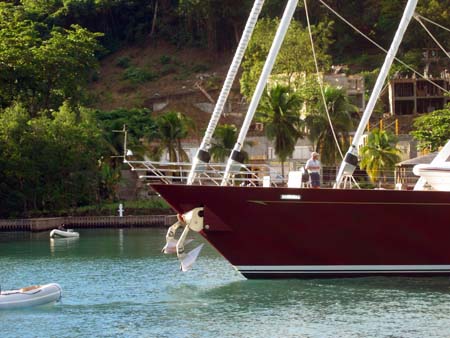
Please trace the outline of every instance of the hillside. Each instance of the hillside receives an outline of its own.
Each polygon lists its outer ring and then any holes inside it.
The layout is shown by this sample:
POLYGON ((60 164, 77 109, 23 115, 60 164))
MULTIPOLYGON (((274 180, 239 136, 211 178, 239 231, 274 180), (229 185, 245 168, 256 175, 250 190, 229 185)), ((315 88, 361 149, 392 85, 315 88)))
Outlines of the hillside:
MULTIPOLYGON (((140 47, 132 46, 124 48, 102 60, 97 80, 89 87, 94 99, 91 106, 103 110, 111 110, 119 108, 148 108, 156 113, 172 110, 180 111, 193 118, 198 128, 204 128, 209 120, 211 109, 218 96, 232 57, 231 54, 212 55, 201 49, 190 48, 178 49, 174 46, 166 43, 159 43, 140 47)), ((236 80, 230 99, 229 105, 226 109, 227 112, 239 110, 241 99, 238 80, 236 80)), ((235 121, 236 114, 225 114, 223 122, 231 123, 235 121)))

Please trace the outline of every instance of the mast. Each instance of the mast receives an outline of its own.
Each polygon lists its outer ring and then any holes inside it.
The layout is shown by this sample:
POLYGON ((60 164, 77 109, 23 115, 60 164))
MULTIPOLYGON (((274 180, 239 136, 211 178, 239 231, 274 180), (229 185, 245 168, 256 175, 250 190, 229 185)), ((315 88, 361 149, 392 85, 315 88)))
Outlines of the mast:
POLYGON ((246 117, 241 128, 237 141, 229 158, 221 184, 223 186, 227 185, 230 175, 230 171, 236 166, 240 166, 242 162, 242 157, 241 150, 249 128, 260 100, 270 74, 272 70, 279 51, 290 24, 292 18, 297 6, 298 0, 289 0, 287 4, 282 18, 264 66, 246 115, 246 117))
POLYGON ((201 144, 193 160, 187 182, 187 185, 192 185, 196 175, 196 169, 200 162, 204 163, 208 163, 210 159, 210 155, 208 151, 214 131, 218 123, 233 83, 237 74, 245 52, 256 24, 265 0, 256 0, 254 4, 248 19, 242 36, 228 72, 208 126, 201 144))
POLYGON ((351 176, 356 168, 358 161, 358 151, 357 146, 359 145, 365 129, 372 113, 386 79, 390 68, 394 60, 403 37, 410 21, 413 16, 418 0, 408 0, 405 10, 394 38, 383 65, 381 69, 370 98, 353 139, 352 143, 341 165, 336 179, 336 183, 335 187, 339 188, 344 176, 351 176))

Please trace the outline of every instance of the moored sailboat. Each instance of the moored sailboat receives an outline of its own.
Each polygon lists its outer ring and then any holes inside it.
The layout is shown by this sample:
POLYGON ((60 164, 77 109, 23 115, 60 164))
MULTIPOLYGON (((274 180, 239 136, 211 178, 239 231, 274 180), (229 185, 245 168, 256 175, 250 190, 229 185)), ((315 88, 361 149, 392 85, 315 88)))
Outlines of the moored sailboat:
POLYGON ((166 237, 180 259, 183 270, 189 270, 198 254, 197 248, 194 256, 184 253, 184 245, 189 231, 199 232, 239 271, 248 278, 317 278, 371 276, 377 275, 394 276, 433 276, 450 275, 450 250, 447 243, 450 233, 450 222, 447 216, 450 211, 450 196, 448 190, 434 184, 429 173, 446 168, 445 162, 450 154, 450 142, 441 152, 433 166, 419 170, 424 174, 413 191, 377 190, 359 190, 343 188, 343 184, 353 173, 358 161, 357 148, 408 24, 414 14, 417 0, 409 0, 395 37, 379 75, 373 92, 350 147, 341 166, 334 189, 320 189, 230 186, 229 182, 239 164, 241 146, 282 40, 297 4, 297 0, 289 0, 273 44, 235 147, 226 166, 221 186, 193 185, 195 173, 199 171, 197 165, 207 157, 202 149, 195 161, 187 185, 175 184, 152 184, 153 188, 180 214, 179 220, 170 228, 166 237), (423 191, 426 181, 434 187, 433 191, 423 191), (184 229, 179 239, 174 239, 178 228, 184 229))

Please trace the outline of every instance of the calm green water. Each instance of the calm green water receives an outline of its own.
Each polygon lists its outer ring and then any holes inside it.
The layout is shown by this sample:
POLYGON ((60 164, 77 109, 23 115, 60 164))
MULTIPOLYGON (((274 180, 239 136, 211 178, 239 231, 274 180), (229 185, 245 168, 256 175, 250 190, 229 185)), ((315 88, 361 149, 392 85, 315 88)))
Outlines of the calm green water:
POLYGON ((4 290, 57 281, 63 288, 63 301, 55 306, 0 312, 0 337, 450 337, 450 279, 397 279, 375 278, 344 280, 325 280, 249 281, 244 279, 220 256, 209 245, 205 246, 193 271, 181 273, 175 257, 161 254, 160 250, 164 243, 165 229, 127 229, 123 230, 81 230, 79 240, 50 240, 47 233, 34 234, 24 233, 0 233, 0 282, 4 290))

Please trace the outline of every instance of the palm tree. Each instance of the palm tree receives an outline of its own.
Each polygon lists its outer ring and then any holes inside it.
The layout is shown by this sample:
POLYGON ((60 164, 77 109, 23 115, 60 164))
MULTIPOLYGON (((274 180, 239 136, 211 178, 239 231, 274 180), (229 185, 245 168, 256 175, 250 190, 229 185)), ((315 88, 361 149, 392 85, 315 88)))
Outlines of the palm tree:
POLYGON ((396 138, 392 133, 378 129, 373 129, 368 137, 367 144, 360 149, 360 155, 361 159, 360 166, 367 171, 370 178, 374 183, 378 181, 381 174, 386 182, 386 174, 388 171, 392 171, 395 165, 400 159, 399 155, 400 151, 399 149, 395 148, 396 138))
POLYGON ((182 149, 181 142, 182 139, 187 137, 190 126, 193 122, 188 118, 179 112, 171 111, 159 116, 156 120, 156 124, 158 128, 158 136, 161 148, 167 150, 169 154, 169 161, 174 162, 188 162, 189 158, 185 151, 182 149))
POLYGON ((237 138, 237 130, 236 125, 224 124, 218 126, 215 130, 211 147, 209 151, 213 160, 217 162, 224 162, 225 160, 230 154, 236 142, 237 138))
POLYGON ((299 96, 294 92, 288 86, 278 84, 264 92, 257 114, 257 119, 264 124, 266 135, 270 141, 274 140, 275 151, 282 165, 282 175, 284 178, 284 163, 288 157, 290 157, 295 149, 295 145, 299 137, 302 137, 301 128, 302 124, 299 111, 302 103, 299 96))
MULTIPOLYGON (((325 108, 323 104, 323 100, 314 99, 317 103, 312 103, 305 119, 306 126, 309 131, 308 136, 313 143, 316 151, 321 154, 321 159, 324 164, 333 165, 339 162, 340 156, 325 108)), ((345 149, 349 144, 349 139, 348 132, 353 129, 353 122, 352 113, 358 111, 356 107, 350 103, 345 91, 341 88, 330 86, 324 87, 324 94, 332 125, 337 137, 340 149, 345 149)))

